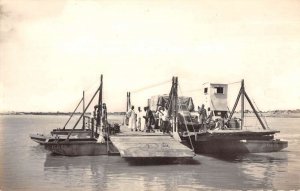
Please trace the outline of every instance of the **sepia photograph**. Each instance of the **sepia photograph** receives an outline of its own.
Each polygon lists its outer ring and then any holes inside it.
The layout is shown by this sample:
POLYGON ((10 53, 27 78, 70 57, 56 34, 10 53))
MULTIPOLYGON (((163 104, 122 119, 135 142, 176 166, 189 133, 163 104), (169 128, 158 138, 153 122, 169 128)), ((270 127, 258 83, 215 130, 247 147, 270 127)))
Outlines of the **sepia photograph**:
POLYGON ((300 190, 300 0, 79 0, 0 0, 0 191, 46 191, 50 190, 81 191, 138 191, 151 190, 155 191, 226 190, 300 190))

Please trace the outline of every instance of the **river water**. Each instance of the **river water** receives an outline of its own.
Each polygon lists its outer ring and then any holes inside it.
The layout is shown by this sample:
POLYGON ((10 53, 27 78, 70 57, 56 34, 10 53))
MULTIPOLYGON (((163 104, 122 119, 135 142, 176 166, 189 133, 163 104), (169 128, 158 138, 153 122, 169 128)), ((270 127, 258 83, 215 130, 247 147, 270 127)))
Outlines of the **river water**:
POLYGON ((41 146, 30 140, 29 134, 37 132, 47 134, 54 128, 61 128, 67 120, 68 116, 34 116, 26 115, 14 116, 0 116, 0 190, 106 190, 214 190, 277 189, 287 190, 300 188, 300 118, 267 118, 270 127, 280 130, 279 138, 289 141, 289 147, 280 152, 272 153, 249 154, 233 156, 225 156, 197 155, 192 162, 175 162, 171 164, 154 164, 130 163, 118 156, 93 156, 71 157, 52 155, 41 146))

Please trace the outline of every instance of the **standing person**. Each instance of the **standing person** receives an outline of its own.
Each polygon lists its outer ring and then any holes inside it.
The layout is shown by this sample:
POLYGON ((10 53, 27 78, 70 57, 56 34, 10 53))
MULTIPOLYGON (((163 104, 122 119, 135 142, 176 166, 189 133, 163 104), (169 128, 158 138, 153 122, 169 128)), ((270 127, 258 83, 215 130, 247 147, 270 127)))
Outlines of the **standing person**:
POLYGON ((161 132, 162 130, 162 118, 163 112, 162 111, 162 107, 159 107, 156 113, 156 114, 158 117, 158 126, 160 130, 161 132))
POLYGON ((129 111, 128 111, 127 115, 129 118, 129 124, 128 128, 132 130, 130 131, 136 130, 136 114, 134 110, 134 106, 133 105, 129 111))
POLYGON ((168 112, 163 106, 162 111, 162 129, 163 133, 169 133, 169 121, 168 112))
POLYGON ((145 109, 141 111, 141 131, 145 131, 146 125, 146 107, 143 108, 145 109))
POLYGON ((146 117, 145 115, 146 127, 146 132, 155 132, 152 127, 154 124, 154 117, 152 111, 148 108, 150 107, 145 107, 146 117))
POLYGON ((198 107, 199 119, 200 129, 206 131, 206 127, 205 123, 207 118, 207 113, 204 105, 203 103, 201 107, 202 108, 198 107))
POLYGON ((211 129, 211 122, 213 119, 212 120, 213 116, 213 111, 210 110, 210 108, 209 106, 207 112, 208 110, 208 116, 206 122, 207 126, 208 124, 208 129, 211 129))
POLYGON ((137 116, 137 130, 140 131, 141 131, 142 127, 141 128, 142 124, 142 117, 143 119, 142 111, 140 107, 138 107, 137 116))

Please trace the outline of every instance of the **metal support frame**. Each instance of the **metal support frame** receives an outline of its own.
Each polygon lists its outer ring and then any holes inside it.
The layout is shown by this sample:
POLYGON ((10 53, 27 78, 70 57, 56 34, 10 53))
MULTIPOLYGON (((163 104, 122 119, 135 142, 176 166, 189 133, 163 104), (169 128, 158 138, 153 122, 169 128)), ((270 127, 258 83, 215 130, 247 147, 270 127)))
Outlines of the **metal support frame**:
POLYGON ((242 79, 241 86, 241 129, 243 129, 244 125, 244 96, 245 98, 244 94, 245 96, 244 80, 245 79, 242 79))
POLYGON ((168 111, 168 115, 171 116, 172 116, 173 120, 172 121, 172 131, 174 132, 178 132, 178 124, 177 126, 178 118, 177 120, 178 110, 177 106, 178 98, 178 77, 173 77, 172 80, 172 84, 171 89, 169 95, 168 111))
POLYGON ((177 103, 178 101, 178 77, 175 77, 174 80, 174 115, 175 129, 177 133, 178 131, 178 117, 177 119, 178 113, 177 103))
MULTIPOLYGON (((99 95, 101 90, 101 100, 102 98, 102 78, 103 78, 101 74, 101 80, 99 88, 97 89, 92 98, 89 102, 85 109, 84 108, 84 112, 82 113, 77 121, 70 132, 69 133, 66 140, 67 142, 69 139, 69 138, 73 132, 75 128, 78 124, 81 119, 89 107, 93 100, 99 91, 99 95)), ((99 97, 100 99, 100 96, 99 97)))

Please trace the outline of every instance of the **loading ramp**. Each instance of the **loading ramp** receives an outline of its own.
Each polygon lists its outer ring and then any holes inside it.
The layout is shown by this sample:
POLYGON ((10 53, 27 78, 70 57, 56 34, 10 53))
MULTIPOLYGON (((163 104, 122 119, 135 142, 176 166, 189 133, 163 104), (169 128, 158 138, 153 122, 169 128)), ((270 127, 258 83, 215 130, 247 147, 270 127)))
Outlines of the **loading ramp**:
POLYGON ((172 138, 170 135, 159 135, 149 134, 145 133, 144 135, 138 134, 133 135, 129 135, 111 136, 110 138, 115 147, 119 150, 121 157, 126 158, 193 158, 195 155, 194 151, 172 138))

